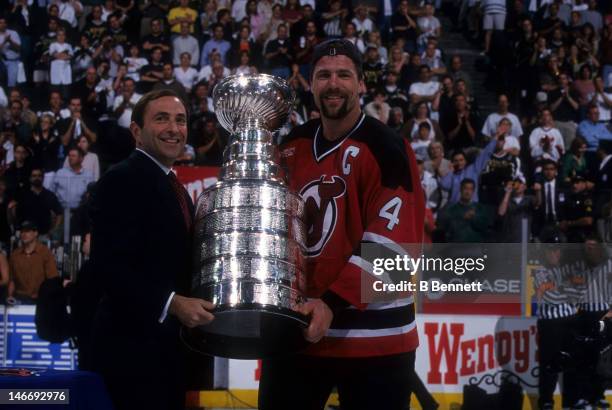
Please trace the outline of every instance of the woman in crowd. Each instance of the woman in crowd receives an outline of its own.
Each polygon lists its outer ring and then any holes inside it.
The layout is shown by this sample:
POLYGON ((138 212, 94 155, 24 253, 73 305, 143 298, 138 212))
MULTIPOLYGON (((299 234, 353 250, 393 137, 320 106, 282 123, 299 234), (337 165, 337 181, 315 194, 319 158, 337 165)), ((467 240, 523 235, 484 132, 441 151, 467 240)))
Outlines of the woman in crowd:
POLYGON ((416 105, 414 112, 414 117, 406 122, 402 130, 401 135, 409 141, 413 141, 417 136, 420 124, 424 122, 428 123, 430 127, 429 132, 429 137, 430 141, 436 140, 441 141, 443 138, 443 133, 437 121, 430 119, 430 112, 426 102, 421 102, 416 105))

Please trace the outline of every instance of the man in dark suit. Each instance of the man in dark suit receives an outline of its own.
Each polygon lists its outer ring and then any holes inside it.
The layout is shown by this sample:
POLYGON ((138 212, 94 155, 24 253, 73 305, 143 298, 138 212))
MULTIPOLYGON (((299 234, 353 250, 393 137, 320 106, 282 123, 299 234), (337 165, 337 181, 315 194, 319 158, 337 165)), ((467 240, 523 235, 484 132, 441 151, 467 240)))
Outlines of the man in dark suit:
POLYGON ((190 282, 191 240, 193 206, 188 195, 170 168, 183 150, 187 135, 187 112, 184 104, 172 90, 160 90, 144 95, 134 108, 130 128, 137 147, 130 157, 107 172, 98 183, 92 209, 92 238, 91 261, 94 276, 102 288, 103 295, 97 310, 93 328, 93 368, 102 374, 116 409, 184 409, 185 362, 179 339, 179 324, 191 327, 206 324, 213 319, 211 302, 187 297, 190 282))
POLYGON ((534 184, 535 198, 535 210, 532 233, 537 237, 543 228, 548 226, 552 227, 556 227, 561 219, 562 214, 563 205, 566 200, 566 192, 561 187, 557 180, 558 170, 558 166, 556 162, 551 160, 545 160, 542 164, 542 178, 534 184))

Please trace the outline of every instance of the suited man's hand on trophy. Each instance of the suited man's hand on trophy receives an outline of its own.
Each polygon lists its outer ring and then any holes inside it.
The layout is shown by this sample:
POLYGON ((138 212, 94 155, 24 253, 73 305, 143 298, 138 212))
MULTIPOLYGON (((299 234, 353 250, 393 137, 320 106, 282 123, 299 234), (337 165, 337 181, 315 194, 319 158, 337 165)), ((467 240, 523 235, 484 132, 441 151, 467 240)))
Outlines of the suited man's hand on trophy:
POLYGON ((316 343, 322 339, 330 326, 333 318, 333 313, 329 306, 321 299, 312 299, 296 308, 297 311, 302 314, 310 317, 310 323, 308 328, 304 329, 304 338, 311 343, 316 343))
POLYGON ((214 319, 214 315, 210 311, 214 309, 214 304, 208 301, 202 299, 186 297, 175 294, 171 302, 169 309, 169 313, 175 316, 185 326, 189 328, 208 324, 214 319))

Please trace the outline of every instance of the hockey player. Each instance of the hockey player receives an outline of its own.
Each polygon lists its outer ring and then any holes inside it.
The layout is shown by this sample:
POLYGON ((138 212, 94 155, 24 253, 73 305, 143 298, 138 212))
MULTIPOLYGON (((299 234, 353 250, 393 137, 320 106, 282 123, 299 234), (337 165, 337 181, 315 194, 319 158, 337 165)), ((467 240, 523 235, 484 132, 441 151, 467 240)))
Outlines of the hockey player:
POLYGON ((282 162, 287 171, 290 185, 305 200, 307 217, 307 294, 309 300, 300 311, 312 318, 304 336, 312 344, 302 353, 263 362, 259 396, 259 409, 323 409, 332 388, 337 387, 343 409, 375 409, 398 410, 407 408, 411 390, 409 381, 414 368, 415 352, 418 344, 413 297, 404 295, 391 302, 365 303, 361 290, 361 271, 371 272, 372 265, 360 255, 361 242, 375 243, 387 248, 400 249, 400 243, 421 243, 423 231, 424 201, 413 151, 384 124, 363 114, 359 104, 360 94, 365 91, 360 54, 353 44, 345 40, 330 40, 317 46, 313 54, 311 80, 314 100, 321 113, 321 119, 312 120, 294 129, 280 148, 282 162))

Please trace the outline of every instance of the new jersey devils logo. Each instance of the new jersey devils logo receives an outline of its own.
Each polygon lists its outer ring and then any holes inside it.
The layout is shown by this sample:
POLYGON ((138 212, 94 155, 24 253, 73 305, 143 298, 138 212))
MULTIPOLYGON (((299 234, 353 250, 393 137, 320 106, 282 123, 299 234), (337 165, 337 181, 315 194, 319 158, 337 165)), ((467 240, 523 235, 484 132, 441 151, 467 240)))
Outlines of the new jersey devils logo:
POLYGON ((305 203, 307 235, 306 246, 306 256, 318 256, 326 244, 333 233, 337 222, 338 210, 336 199, 344 195, 346 188, 346 183, 341 177, 333 175, 330 180, 325 180, 325 174, 319 179, 308 183, 302 190, 300 194, 305 203))

